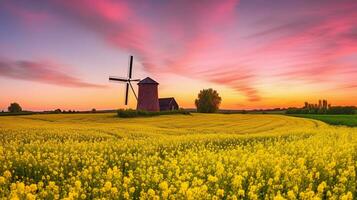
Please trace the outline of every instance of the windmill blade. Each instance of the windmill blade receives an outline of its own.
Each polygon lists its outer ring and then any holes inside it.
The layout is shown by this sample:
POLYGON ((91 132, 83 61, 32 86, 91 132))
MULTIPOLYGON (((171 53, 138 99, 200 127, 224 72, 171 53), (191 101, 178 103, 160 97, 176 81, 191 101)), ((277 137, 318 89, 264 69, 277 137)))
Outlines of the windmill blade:
POLYGON ((127 83, 126 86, 125 100, 125 105, 128 105, 128 97, 129 87, 129 83, 127 83))
POLYGON ((129 61, 129 76, 128 74, 129 80, 132 76, 132 69, 133 61, 133 57, 131 54, 129 61))
POLYGON ((116 81, 127 82, 128 80, 128 79, 116 77, 109 77, 109 80, 112 81, 116 81))
POLYGON ((137 82, 141 80, 139 79, 131 79, 128 81, 132 81, 137 82))
POLYGON ((136 99, 137 101, 138 99, 138 98, 134 89, 131 83, 129 81, 129 84, 134 95, 136 99))

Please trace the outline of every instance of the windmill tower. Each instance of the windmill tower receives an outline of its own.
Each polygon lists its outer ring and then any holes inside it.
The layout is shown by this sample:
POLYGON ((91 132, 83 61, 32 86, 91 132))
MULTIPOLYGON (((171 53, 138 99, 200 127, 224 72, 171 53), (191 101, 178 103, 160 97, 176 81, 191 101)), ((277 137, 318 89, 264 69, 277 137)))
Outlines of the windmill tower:
POLYGON ((147 77, 139 82, 138 84, 139 88, 137 106, 137 110, 156 111, 160 111, 158 95, 158 82, 155 81, 149 77, 147 77))
POLYGON ((152 79, 148 77, 140 81, 140 79, 132 79, 133 57, 134 56, 130 56, 129 63, 129 70, 128 77, 125 78, 117 77, 110 76, 109 79, 110 81, 123 82, 126 84, 125 97, 125 105, 128 105, 128 101, 129 87, 130 87, 137 101, 137 110, 154 111, 160 111, 158 96, 158 83, 152 79), (131 83, 133 82, 139 82, 138 85, 139 89, 138 90, 138 96, 137 96, 133 87, 131 83))

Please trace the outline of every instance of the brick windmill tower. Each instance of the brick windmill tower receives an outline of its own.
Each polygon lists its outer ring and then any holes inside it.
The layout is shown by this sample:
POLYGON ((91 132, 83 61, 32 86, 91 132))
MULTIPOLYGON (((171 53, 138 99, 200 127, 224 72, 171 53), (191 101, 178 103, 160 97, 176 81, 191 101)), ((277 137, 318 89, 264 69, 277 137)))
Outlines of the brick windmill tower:
POLYGON ((158 83, 152 79, 148 77, 142 80, 138 79, 134 79, 132 78, 133 56, 130 56, 129 63, 129 70, 128 77, 124 78, 120 77, 112 77, 114 76, 109 77, 110 82, 111 81, 123 82, 126 84, 125 97, 125 105, 128 105, 128 100, 129 88, 131 89, 134 95, 137 100, 137 110, 154 111, 160 111, 159 101, 158 96, 158 83), (136 82, 139 81, 138 84, 139 87, 138 92, 138 97, 136 94, 131 82, 136 82))
POLYGON ((160 84, 149 77, 147 77, 139 82, 138 85, 138 93, 137 110, 157 111, 160 111, 158 95, 158 84, 160 84))

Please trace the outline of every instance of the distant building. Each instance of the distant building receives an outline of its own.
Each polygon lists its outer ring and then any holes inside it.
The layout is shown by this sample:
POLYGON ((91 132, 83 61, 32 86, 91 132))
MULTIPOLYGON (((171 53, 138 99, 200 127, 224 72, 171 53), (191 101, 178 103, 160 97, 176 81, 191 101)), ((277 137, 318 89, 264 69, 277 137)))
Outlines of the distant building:
POLYGON ((159 103, 160 111, 179 110, 179 106, 175 99, 172 97, 168 97, 170 98, 161 98, 159 99, 159 103))

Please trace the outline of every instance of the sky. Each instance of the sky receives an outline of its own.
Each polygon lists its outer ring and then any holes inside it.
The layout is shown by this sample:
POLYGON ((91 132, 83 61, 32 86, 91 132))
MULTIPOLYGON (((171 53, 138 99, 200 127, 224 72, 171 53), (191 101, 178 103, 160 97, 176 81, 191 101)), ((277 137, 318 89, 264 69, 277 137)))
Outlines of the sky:
POLYGON ((0 0, 0 110, 6 110, 10 102, 18 102, 25 110, 52 110, 57 108, 81 110, 96 109, 136 108, 136 101, 132 93, 129 98, 129 106, 124 105, 124 84, 109 82, 107 78, 111 75, 125 77, 128 72, 128 55, 134 55, 134 64, 133 77, 142 79, 148 76, 159 82, 159 97, 175 97, 181 107, 193 108, 195 99, 200 89, 211 88, 217 90, 222 98, 221 109, 246 109, 302 106, 305 101, 316 102, 320 99, 327 99, 332 105, 357 105, 357 0, 226 0, 222 1, 212 0, 78 0, 74 1, 52 0, 0 0))

